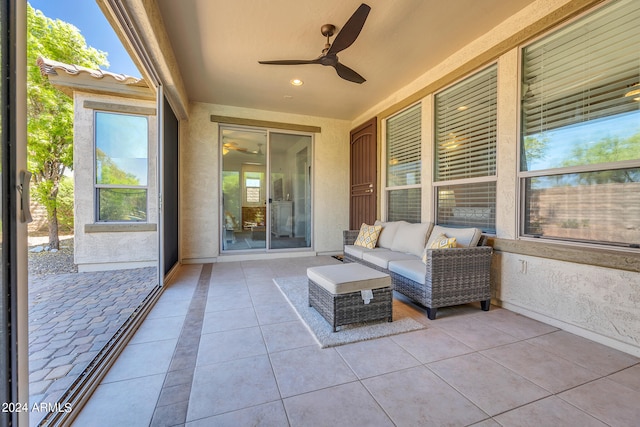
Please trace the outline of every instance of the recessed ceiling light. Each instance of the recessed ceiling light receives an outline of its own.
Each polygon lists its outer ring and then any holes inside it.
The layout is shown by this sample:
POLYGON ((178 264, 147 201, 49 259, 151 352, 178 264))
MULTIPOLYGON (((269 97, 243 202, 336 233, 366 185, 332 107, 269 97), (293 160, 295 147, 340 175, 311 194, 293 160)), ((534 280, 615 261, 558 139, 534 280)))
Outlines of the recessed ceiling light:
POLYGON ((295 86, 299 86, 303 85, 304 82, 302 80, 298 79, 293 79, 290 81, 291 85, 295 86))
POLYGON ((456 109, 459 111, 464 111, 468 109, 468 106, 462 105, 463 106, 460 106, 456 109))

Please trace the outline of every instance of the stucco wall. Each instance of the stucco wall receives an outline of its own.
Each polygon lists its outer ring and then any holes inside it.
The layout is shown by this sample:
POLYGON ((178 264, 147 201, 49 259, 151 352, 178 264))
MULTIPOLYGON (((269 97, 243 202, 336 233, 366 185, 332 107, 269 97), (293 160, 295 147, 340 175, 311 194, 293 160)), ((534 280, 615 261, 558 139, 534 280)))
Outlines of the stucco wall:
MULTIPOLYGON (((493 301, 510 309, 630 353, 640 356, 640 273, 517 254, 495 252, 492 270, 493 301)), ((432 94, 456 81, 459 77, 447 81, 447 76, 473 63, 478 66, 469 70, 470 75, 488 65, 477 60, 480 56, 490 57, 492 50, 499 52, 495 56, 498 66, 498 109, 496 238, 519 240, 517 224, 518 214, 518 202, 519 80, 519 48, 505 49, 501 46, 524 28, 535 27, 534 23, 553 19, 567 5, 588 2, 540 0, 460 50, 438 66, 422 75, 413 82, 374 106, 354 121, 354 126, 373 116, 388 116, 419 98, 423 103, 423 125, 423 157, 427 170, 431 170, 433 146, 432 94), (425 88, 434 88, 425 93, 425 88)), ((423 219, 433 218, 433 196, 429 174, 423 182, 423 207, 430 211, 422 213, 423 219)), ((520 33, 520 39, 527 36, 520 33)))
POLYGON ((184 123, 187 128, 185 141, 181 144, 180 158, 181 176, 181 257, 183 262, 192 262, 215 260, 220 256, 220 190, 219 185, 220 167, 219 124, 211 122, 210 115, 215 115, 321 127, 321 132, 314 134, 312 171, 313 177, 313 251, 319 253, 342 252, 342 230, 348 228, 349 200, 349 140, 350 122, 325 118, 280 113, 258 110, 199 103, 193 103, 190 107, 189 121, 184 123))
POLYGON ((632 272, 573 263, 509 253, 496 253, 493 260, 492 277, 493 292, 506 308, 543 321, 633 354, 640 356, 640 274, 632 272))
MULTIPOLYGON (((94 109, 84 108, 84 101, 95 101, 127 106, 155 108, 155 102, 129 99, 111 96, 82 93, 76 92, 74 98, 75 108, 74 131, 74 177, 75 207, 74 211, 75 221, 75 262, 78 266, 79 271, 107 270, 157 265, 158 255, 158 231, 108 231, 104 228, 99 232, 86 232, 86 225, 95 225, 95 197, 94 184, 95 180, 94 139, 94 109)), ((148 222, 143 226, 155 225, 157 230, 158 214, 157 187, 157 115, 148 115, 149 135, 148 204, 147 214, 148 222)))

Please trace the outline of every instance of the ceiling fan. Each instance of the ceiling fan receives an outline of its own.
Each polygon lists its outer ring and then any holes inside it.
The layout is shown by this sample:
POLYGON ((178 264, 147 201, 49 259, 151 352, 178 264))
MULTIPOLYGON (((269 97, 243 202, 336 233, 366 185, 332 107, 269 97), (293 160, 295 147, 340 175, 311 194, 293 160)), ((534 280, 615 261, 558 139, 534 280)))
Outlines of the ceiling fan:
POLYGON ((257 143, 258 149, 256 150, 250 150, 245 147, 239 146, 237 142, 233 141, 223 142, 223 155, 227 155, 229 151, 236 151, 245 154, 251 154, 259 156, 263 156, 262 147, 263 143, 257 143))
POLYGON ((352 45, 360 33, 364 25, 371 8, 363 2, 345 24, 334 40, 332 45, 328 39, 334 34, 336 27, 331 24, 326 24, 321 27, 321 31, 322 35, 327 37, 327 41, 321 55, 315 59, 309 60, 287 60, 257 61, 261 64, 280 65, 293 65, 316 64, 327 66, 332 66, 340 77, 349 81, 360 84, 366 81, 362 76, 350 68, 339 62, 337 54, 352 45))

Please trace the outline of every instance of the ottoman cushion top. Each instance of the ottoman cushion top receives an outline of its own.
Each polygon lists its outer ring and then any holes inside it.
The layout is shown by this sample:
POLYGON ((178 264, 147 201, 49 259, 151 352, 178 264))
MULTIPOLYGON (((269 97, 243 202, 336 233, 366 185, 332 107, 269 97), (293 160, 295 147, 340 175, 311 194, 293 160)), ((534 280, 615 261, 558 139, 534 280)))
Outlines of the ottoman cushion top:
POLYGON ((360 264, 354 263, 341 264, 315 267, 307 268, 307 274, 308 278, 331 293, 334 294, 343 294, 355 292, 362 290, 376 289, 391 286, 391 281, 389 275, 360 264))

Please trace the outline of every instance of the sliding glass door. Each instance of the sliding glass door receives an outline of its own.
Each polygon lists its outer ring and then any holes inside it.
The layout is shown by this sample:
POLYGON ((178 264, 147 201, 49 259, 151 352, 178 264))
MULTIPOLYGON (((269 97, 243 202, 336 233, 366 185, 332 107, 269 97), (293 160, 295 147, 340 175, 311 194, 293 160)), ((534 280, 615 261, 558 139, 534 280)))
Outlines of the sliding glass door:
POLYGON ((223 127, 220 132, 222 165, 221 181, 222 189, 221 248, 223 252, 248 251, 284 250, 311 248, 311 181, 312 139, 310 135, 276 132, 260 129, 223 127))
POLYGON ((305 135, 271 133, 269 147, 271 190, 269 202, 270 220, 270 249, 310 248, 311 244, 311 136, 305 135))

